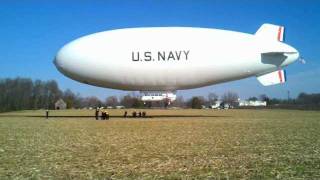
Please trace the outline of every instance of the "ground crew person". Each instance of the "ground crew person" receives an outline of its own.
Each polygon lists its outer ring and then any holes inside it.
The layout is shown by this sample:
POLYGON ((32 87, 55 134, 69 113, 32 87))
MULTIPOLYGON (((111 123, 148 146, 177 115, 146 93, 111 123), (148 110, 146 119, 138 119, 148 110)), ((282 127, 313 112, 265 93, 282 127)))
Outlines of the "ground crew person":
POLYGON ((103 110, 102 111, 101 119, 104 120, 106 119, 106 112, 107 111, 103 110))
POLYGON ((97 121, 99 118, 99 108, 97 107, 95 111, 95 117, 97 121))
POLYGON ((105 112, 105 119, 108 120, 109 120, 109 114, 106 110, 105 112))
POLYGON ((47 108, 46 113, 46 119, 48 119, 49 115, 49 110, 47 108))
POLYGON ((137 114, 134 110, 132 113, 133 118, 134 116, 135 118, 137 114))

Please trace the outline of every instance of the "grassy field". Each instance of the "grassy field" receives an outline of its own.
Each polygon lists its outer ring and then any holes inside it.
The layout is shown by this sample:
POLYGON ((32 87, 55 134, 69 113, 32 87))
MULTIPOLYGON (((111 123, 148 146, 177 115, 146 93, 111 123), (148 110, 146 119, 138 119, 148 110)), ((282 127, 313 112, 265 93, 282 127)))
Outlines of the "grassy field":
MULTIPOLYGON (((22 117, 34 115, 44 115, 44 111, 25 111, 0 114, 0 179, 211 179, 320 179, 320 112, 311 111, 277 110, 158 110, 147 110, 147 115, 153 116, 152 118, 136 119, 129 118, 125 119, 120 117, 112 118, 108 121, 97 121, 92 118, 50 118, 46 120, 42 117, 22 117)), ((49 115, 63 116, 84 115, 94 115, 94 111, 84 110, 72 110, 68 111, 51 111, 49 115)), ((113 116, 121 116, 124 110, 110 110, 109 113, 113 116)))

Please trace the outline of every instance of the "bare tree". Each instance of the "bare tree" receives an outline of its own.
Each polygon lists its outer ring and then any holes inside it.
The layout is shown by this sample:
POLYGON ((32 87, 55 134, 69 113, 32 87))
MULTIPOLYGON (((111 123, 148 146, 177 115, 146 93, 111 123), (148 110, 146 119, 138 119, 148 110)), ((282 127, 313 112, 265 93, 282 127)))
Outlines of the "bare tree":
POLYGON ((93 96, 85 98, 84 98, 82 103, 87 107, 94 107, 92 108, 97 107, 101 107, 102 103, 97 97, 93 96))
POLYGON ((214 93, 213 94, 212 92, 208 94, 208 100, 210 105, 215 104, 215 103, 218 99, 218 95, 214 93))
POLYGON ((171 106, 180 107, 184 107, 185 106, 185 102, 184 101, 183 96, 178 96, 175 101, 172 102, 171 106))
POLYGON ((133 104, 133 98, 128 94, 124 96, 123 96, 120 101, 120 104, 126 107, 127 108, 131 108, 133 104))
POLYGON ((238 103, 238 98, 239 98, 238 94, 234 92, 229 91, 225 93, 224 94, 222 97, 223 102, 226 103, 231 104, 229 105, 236 106, 238 103))
POLYGON ((269 101, 269 97, 265 94, 262 94, 259 96, 259 100, 268 102, 269 101))
POLYGON ((188 103, 189 107, 193 108, 194 109, 200 109, 203 107, 201 106, 205 104, 205 100, 203 96, 194 96, 196 97, 192 97, 189 101, 188 103))
POLYGON ((76 96, 70 89, 66 89, 68 90, 65 90, 63 94, 63 98, 65 101, 67 105, 67 107, 68 109, 73 108, 74 108, 74 107, 76 96))
POLYGON ((105 104, 107 105, 105 106, 110 106, 114 107, 118 105, 119 104, 118 99, 116 96, 111 96, 107 98, 106 99, 105 104))
POLYGON ((253 96, 254 97, 249 97, 248 100, 251 101, 257 101, 259 99, 257 97, 253 96))

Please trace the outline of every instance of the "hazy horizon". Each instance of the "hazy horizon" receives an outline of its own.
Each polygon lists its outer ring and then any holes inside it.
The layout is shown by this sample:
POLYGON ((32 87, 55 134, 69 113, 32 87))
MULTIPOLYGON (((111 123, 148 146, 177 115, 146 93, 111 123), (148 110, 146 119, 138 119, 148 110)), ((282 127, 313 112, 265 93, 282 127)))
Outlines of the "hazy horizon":
POLYGON ((0 78, 7 78, 24 77, 33 79, 48 80, 52 79, 57 81, 61 89, 70 89, 74 92, 78 92, 83 96, 96 96, 101 99, 113 95, 120 96, 131 92, 97 87, 79 83, 64 76, 56 69, 53 63, 54 56, 63 45, 79 37, 97 32, 115 29, 132 27, 169 26, 185 26, 225 29, 254 34, 263 23, 270 23, 285 26, 286 30, 285 42, 295 47, 306 60, 307 64, 295 63, 285 68, 287 73, 287 80, 286 84, 264 87, 254 77, 190 90, 179 90, 177 96, 182 95, 186 98, 193 96, 206 96, 210 91, 220 95, 228 91, 237 92, 242 99, 263 94, 278 98, 286 98, 289 90, 291 97, 296 97, 300 92, 313 93, 319 93, 320 81, 320 63, 318 59, 320 52, 320 38, 318 34, 320 30, 320 26, 317 22, 320 18, 320 1, 282 1, 169 1, 108 1, 104 2, 100 1, 81 2, 75 1, 35 1, 31 0, 22 2, 18 1, 3 1, 0 7, 0 38, 2 42, 0 46, 0 57, 1 61, 0 72, 0 78))

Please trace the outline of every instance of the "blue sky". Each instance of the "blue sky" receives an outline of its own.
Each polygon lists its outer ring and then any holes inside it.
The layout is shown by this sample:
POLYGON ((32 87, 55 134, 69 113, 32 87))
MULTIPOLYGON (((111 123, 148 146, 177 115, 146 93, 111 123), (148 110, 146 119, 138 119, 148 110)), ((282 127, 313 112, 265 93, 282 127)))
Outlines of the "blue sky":
POLYGON ((293 98, 301 92, 316 93, 320 92, 320 11, 320 0, 286 0, 258 0, 254 1, 250 0, 222 0, 218 1, 212 0, 186 0, 176 1, 172 0, 136 1, 131 0, 123 1, 118 0, 98 1, 64 1, 32 0, 24 1, 4 0, 0 5, 0 78, 13 77, 27 77, 44 80, 55 79, 63 90, 68 88, 85 96, 95 95, 102 99, 111 95, 120 96, 127 93, 126 91, 107 89, 81 84, 66 77, 57 71, 52 61, 56 53, 63 45, 72 40, 85 35, 106 30, 130 27, 161 26, 185 26, 215 28, 254 33, 264 22, 286 26, 286 42, 299 50, 300 54, 307 60, 307 64, 295 63, 286 68, 288 81, 286 84, 266 87, 262 86, 254 77, 242 80, 195 89, 179 91, 177 95, 182 95, 187 98, 196 95, 206 95, 210 92, 215 92, 220 95, 227 91, 235 91, 243 98, 265 94, 271 97, 277 97, 286 98, 288 89, 293 98))

